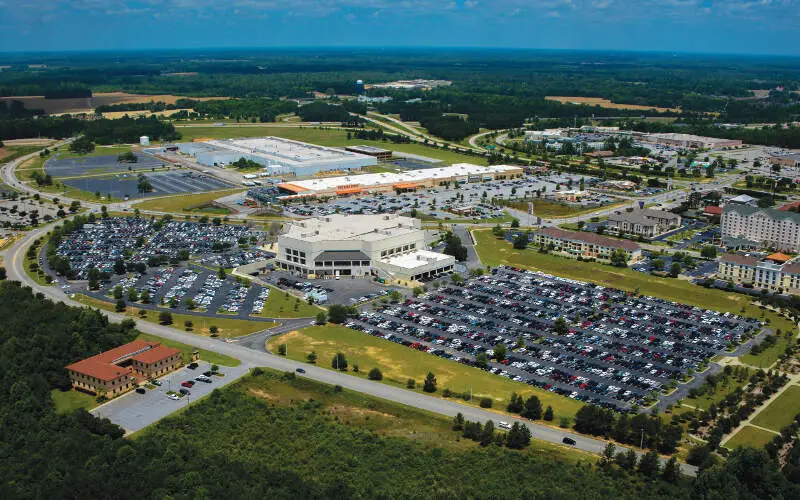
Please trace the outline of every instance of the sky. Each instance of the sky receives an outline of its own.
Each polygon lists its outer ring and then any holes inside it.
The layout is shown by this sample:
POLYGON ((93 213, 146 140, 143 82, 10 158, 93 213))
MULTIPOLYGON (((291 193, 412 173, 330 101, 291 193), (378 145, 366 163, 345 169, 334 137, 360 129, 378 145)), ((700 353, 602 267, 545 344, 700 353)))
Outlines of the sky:
POLYGON ((462 47, 615 50, 786 55, 800 55, 800 0, 20 0, 0 0, 0 52, 33 51, 260 47, 462 47))

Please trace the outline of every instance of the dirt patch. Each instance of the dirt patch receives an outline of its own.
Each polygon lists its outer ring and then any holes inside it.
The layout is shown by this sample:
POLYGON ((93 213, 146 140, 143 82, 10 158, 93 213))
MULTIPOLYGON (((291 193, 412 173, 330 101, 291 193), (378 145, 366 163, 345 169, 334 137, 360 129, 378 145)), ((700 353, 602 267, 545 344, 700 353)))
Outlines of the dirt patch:
POLYGON ((563 104, 572 104, 596 106, 603 108, 633 110, 643 110, 641 111, 655 110, 659 112, 680 112, 679 108, 664 108, 653 106, 647 106, 628 104, 618 104, 604 98, 592 97, 566 96, 546 96, 545 99, 548 100, 560 102, 563 104))
POLYGON ((342 417, 380 417, 390 419, 397 419, 397 417, 390 414, 369 409, 353 407, 354 406, 342 406, 334 405, 336 406, 331 406, 327 409, 333 414, 342 417))
POLYGON ((21 139, 3 140, 5 146, 43 146, 45 147, 57 142, 51 139, 30 138, 28 139, 21 139))
POLYGON ((271 401, 279 401, 280 398, 276 396, 259 389, 249 388, 248 393, 257 397, 271 401))
MULTIPOLYGON (((169 95, 153 95, 133 94, 121 92, 113 92, 109 93, 96 93, 92 97, 84 98, 54 99, 46 99, 42 96, 21 96, 1 97, 0 101, 5 102, 16 100, 23 102, 26 109, 42 109, 48 114, 68 114, 91 113, 97 106, 130 103, 164 102, 168 104, 175 104, 178 99, 187 98, 183 96, 169 95)), ((202 100, 200 101, 227 99, 226 97, 201 97, 191 99, 202 100)))

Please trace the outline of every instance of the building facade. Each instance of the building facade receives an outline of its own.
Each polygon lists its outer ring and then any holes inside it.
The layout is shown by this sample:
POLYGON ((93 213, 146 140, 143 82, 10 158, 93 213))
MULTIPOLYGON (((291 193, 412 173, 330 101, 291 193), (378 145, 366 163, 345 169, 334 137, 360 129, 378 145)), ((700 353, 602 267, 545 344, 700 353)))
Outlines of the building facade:
POLYGON ((649 237, 656 236, 673 229, 680 227, 681 223, 681 219, 680 215, 665 211, 648 209, 634 209, 631 211, 624 210, 613 214, 608 217, 607 224, 607 228, 621 232, 634 234, 649 237))
POLYGON ((783 251, 796 252, 800 251, 800 214, 788 211, 782 211, 777 209, 753 207, 748 205, 728 203, 723 208, 721 220, 721 229, 723 238, 733 238, 744 239, 760 243, 763 247, 783 251))
POLYGON ((285 232, 279 236, 277 263, 281 268, 301 275, 319 277, 361 277, 376 275, 395 280, 413 280, 432 277, 452 270, 455 263, 454 257, 426 251, 425 233, 418 219, 389 214, 372 215, 334 215, 318 218, 307 219, 290 224, 285 232))
POLYGON ((756 255, 744 254, 725 254, 720 257, 717 274, 717 278, 746 286, 752 286, 757 289, 765 289, 775 292, 800 293, 800 264, 791 260, 787 261, 781 254, 775 254, 762 258, 756 255))
POLYGON ((139 380, 145 380, 166 374, 183 364, 180 350, 164 346, 158 343, 135 340, 135 341, 66 366, 74 388, 84 391, 112 398, 124 393, 136 387, 139 380))
POLYGON ((610 261, 612 253, 619 249, 626 251, 628 264, 636 262, 642 258, 641 247, 633 242, 608 238, 593 233, 568 231, 555 228, 544 228, 534 233, 533 240, 535 244, 547 246, 552 245, 555 253, 573 258, 594 259, 604 261, 610 261))

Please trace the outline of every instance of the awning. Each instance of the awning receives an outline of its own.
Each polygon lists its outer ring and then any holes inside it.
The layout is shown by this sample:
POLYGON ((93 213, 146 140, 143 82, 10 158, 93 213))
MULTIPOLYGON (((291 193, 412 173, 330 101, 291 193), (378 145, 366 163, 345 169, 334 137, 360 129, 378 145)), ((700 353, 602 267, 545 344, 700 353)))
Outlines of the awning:
POLYGON ((308 189, 298 185, 290 183, 281 183, 277 185, 278 186, 276 187, 297 193, 303 192, 304 191, 308 191, 308 189))
POLYGON ((361 192, 363 190, 359 187, 353 187, 349 188, 337 189, 336 192, 337 195, 353 194, 357 194, 361 192))
POLYGON ((420 187, 420 184, 416 183, 407 182, 403 183, 397 183, 393 185, 394 190, 395 189, 416 189, 420 187))

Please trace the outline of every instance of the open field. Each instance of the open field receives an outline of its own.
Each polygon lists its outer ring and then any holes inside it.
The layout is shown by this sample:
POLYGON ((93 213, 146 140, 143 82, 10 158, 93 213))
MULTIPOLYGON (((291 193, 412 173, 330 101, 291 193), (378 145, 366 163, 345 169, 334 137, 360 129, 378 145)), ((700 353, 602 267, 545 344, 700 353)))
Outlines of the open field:
MULTIPOLYGON (((210 335, 209 327, 213 325, 219 327, 218 335, 223 338, 234 338, 250 334, 276 326, 276 323, 250 321, 239 319, 201 316, 171 312, 173 320, 172 328, 185 329, 184 325, 185 321, 193 321, 192 333, 205 336, 210 335)), ((129 304, 124 312, 126 316, 147 321, 153 323, 159 323, 158 316, 162 310, 139 309, 129 304), (146 316, 140 316, 140 310, 148 312, 146 316)), ((75 294, 73 300, 86 305, 110 311, 116 310, 114 304, 81 294, 75 294)))
POLYGON ((0 163, 6 163, 31 153, 38 151, 43 149, 39 146, 32 145, 12 146, 7 145, 0 148, 0 163))
POLYGON ((56 411, 61 414, 68 414, 79 408, 83 408, 89 410, 97 405, 95 397, 89 394, 75 390, 63 391, 56 389, 52 389, 51 395, 56 411))
POLYGON ((213 201, 218 198, 245 191, 242 189, 237 188, 223 190, 191 194, 182 194, 145 201, 136 203, 133 207, 142 210, 147 210, 169 212, 191 212, 196 211, 201 212, 213 201))
POLYGON ((598 106, 602 108, 633 110, 640 110, 644 111, 655 110, 659 112, 680 112, 680 109, 672 108, 661 108, 661 107, 614 103, 607 99, 595 97, 558 96, 546 96, 544 99, 559 102, 563 104, 574 104, 594 106, 598 106))
POLYGON ((81 158, 103 156, 117 156, 132 151, 134 146, 129 144, 123 145, 114 145, 110 146, 102 145, 96 145, 94 150, 92 152, 85 154, 71 153, 67 147, 61 148, 57 153, 57 157, 60 159, 81 158))
POLYGON ((172 109, 168 110, 158 111, 155 112, 147 110, 141 111, 111 111, 102 113, 103 118, 112 119, 118 119, 127 115, 133 118, 144 117, 148 117, 153 115, 161 117, 169 117, 181 111, 191 111, 191 109, 172 109))
MULTIPOLYGON (((186 97, 173 95, 155 95, 133 94, 122 92, 109 92, 107 93, 94 93, 91 98, 47 99, 43 96, 14 96, 0 98, 0 101, 10 101, 15 100, 23 102, 27 109, 42 109, 48 114, 77 113, 92 113, 96 107, 103 105, 110 105, 126 103, 133 103, 164 102, 168 104, 175 104, 177 100, 186 97)), ((201 97, 191 99, 203 100, 227 99, 224 97, 201 97)))
POLYGON ((791 424, 800 411, 800 386, 796 385, 792 385, 785 390, 782 394, 759 413, 752 421, 753 424, 779 432, 782 428, 791 424))
POLYGON ((346 130, 337 128, 293 127, 285 127, 264 125, 260 126, 237 126, 233 125, 218 127, 183 127, 177 124, 176 128, 183 136, 182 141, 188 141, 200 139, 222 139, 242 137, 276 136, 331 147, 341 147, 349 145, 368 145, 386 149, 436 158, 448 163, 469 163, 486 165, 486 160, 481 157, 476 157, 415 143, 405 144, 395 144, 390 142, 361 140, 355 139, 348 140, 346 130))
MULTIPOLYGON (((295 405, 299 401, 312 400, 336 418, 337 423, 373 432, 381 436, 404 438, 432 447, 442 447, 454 450, 470 450, 476 448, 476 443, 466 439, 455 439, 457 434, 452 429, 452 421, 446 417, 352 391, 335 392, 329 386, 304 377, 286 379, 278 371, 266 370, 263 375, 256 377, 246 377, 224 390, 234 390, 268 402, 272 405, 286 407, 295 405)), ((539 454, 546 453, 557 460, 576 461, 582 458, 591 460, 593 456, 579 451, 533 439, 530 445, 523 453, 539 454)))
POLYGON ((306 362, 306 356, 313 351, 318 355, 317 365, 331 368, 331 361, 337 352, 344 353, 348 361, 350 374, 365 377, 372 368, 378 367, 383 372, 383 382, 405 388, 408 379, 416 380, 416 390, 421 390, 423 381, 429 371, 436 376, 439 396, 445 388, 457 393, 472 392, 473 398, 471 404, 477 404, 482 396, 494 399, 494 408, 504 410, 512 391, 525 396, 537 395, 544 406, 552 405, 557 423, 561 416, 572 418, 580 407, 582 403, 464 365, 446 360, 341 326, 340 325, 314 326, 273 338, 268 341, 268 350, 276 353, 280 344, 287 344, 288 358, 306 362), (352 370, 353 365, 359 365, 359 374, 354 374, 352 370))
MULTIPOLYGON (((166 346, 178 349, 182 351, 183 358, 184 362, 189 362, 191 353, 197 349, 192 346, 153 335, 140 333, 137 339, 152 342, 158 342, 166 346)), ((223 366, 237 366, 241 364, 240 360, 224 355, 202 349, 199 349, 200 359, 213 364, 217 364, 223 366)))
MULTIPOLYGON (((750 302, 750 298, 745 295, 713 289, 705 289, 683 280, 657 277, 625 268, 618 268, 599 263, 583 262, 563 257, 540 253, 534 249, 514 250, 511 244, 504 240, 498 240, 489 230, 473 231, 477 243, 476 250, 483 264, 494 267, 501 264, 537 270, 563 277, 596 283, 628 291, 638 291, 642 294, 681 302, 715 310, 734 313, 756 318, 764 318, 770 321, 771 328, 780 328, 783 332, 795 331, 795 325, 790 321, 769 310, 762 310, 750 302)), ((755 356, 749 354, 742 357, 742 362, 750 365, 766 367, 773 363, 785 348, 786 343, 783 336, 775 346, 755 356)))
POLYGON ((265 302, 263 310, 258 316, 268 318, 293 318, 314 317, 324 309, 317 306, 309 304, 301 299, 298 304, 297 297, 275 287, 270 287, 271 291, 269 296, 265 302), (294 308, 297 304, 297 309, 294 308))
MULTIPOLYGON (((534 200, 534 215, 545 219, 558 218, 568 218, 617 207, 629 204, 624 202, 604 206, 587 208, 588 207, 573 206, 556 202, 541 200, 534 200)), ((528 201, 512 202, 510 206, 527 213, 528 209, 528 201)))
POLYGON ((747 425, 738 432, 729 440, 725 443, 725 447, 729 449, 734 449, 740 446, 747 446, 755 448, 762 448, 776 436, 776 435, 755 427, 747 425))

